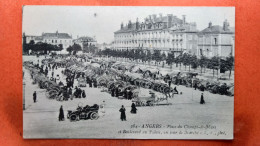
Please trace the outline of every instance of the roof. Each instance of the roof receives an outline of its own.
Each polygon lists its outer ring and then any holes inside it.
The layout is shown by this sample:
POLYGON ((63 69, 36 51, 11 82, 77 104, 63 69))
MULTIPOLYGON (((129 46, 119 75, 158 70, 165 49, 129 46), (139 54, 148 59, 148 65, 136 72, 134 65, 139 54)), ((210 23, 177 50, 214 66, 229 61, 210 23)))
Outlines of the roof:
POLYGON ((225 30, 224 30, 222 26, 216 25, 212 25, 214 26, 208 27, 199 32, 202 33, 234 33, 234 29, 229 27, 225 30))
POLYGON ((84 37, 80 37, 74 40, 75 41, 84 41, 82 42, 86 41, 91 42, 96 42, 96 40, 94 38, 86 36, 82 36, 84 37))
MULTIPOLYGON (((162 27, 158 28, 154 28, 142 30, 138 30, 136 29, 136 25, 139 25, 139 27, 142 25, 150 24, 154 25, 152 24, 158 23, 162 23, 166 24, 168 21, 168 16, 158 16, 160 17, 150 18, 152 19, 148 18, 145 18, 144 22, 139 22, 131 23, 132 26, 129 28, 128 29, 128 25, 126 25, 121 29, 114 32, 115 33, 124 33, 136 31, 143 31, 156 30, 160 30, 165 29, 164 24, 162 27)), ((177 16, 172 16, 172 24, 182 24, 183 22, 183 20, 176 17, 177 16)))
POLYGON ((174 26, 170 28, 171 31, 178 32, 186 32, 189 33, 187 32, 193 33, 194 32, 198 32, 198 31, 195 24, 191 25, 190 24, 188 25, 182 25, 178 27, 174 26))
POLYGON ((44 39, 40 36, 36 36, 35 39, 36 40, 42 40, 44 39))
POLYGON ((54 38, 67 39, 71 39, 72 38, 69 34, 65 33, 61 33, 55 32, 57 33, 43 33, 42 36, 43 38, 47 38, 45 37, 50 38, 54 38))

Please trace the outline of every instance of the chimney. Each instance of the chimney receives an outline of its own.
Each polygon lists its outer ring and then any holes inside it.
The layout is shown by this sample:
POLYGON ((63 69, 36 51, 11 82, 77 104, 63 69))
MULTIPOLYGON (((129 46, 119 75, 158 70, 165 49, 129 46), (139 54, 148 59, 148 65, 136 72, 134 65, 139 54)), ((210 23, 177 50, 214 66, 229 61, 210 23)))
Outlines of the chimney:
POLYGON ((227 18, 223 23, 223 30, 226 31, 229 29, 229 24, 227 20, 227 18))
POLYGON ((209 22, 209 26, 207 27, 211 28, 212 26, 212 22, 209 22))
POLYGON ((151 15, 149 15, 149 20, 151 20, 151 15))
POLYGON ((167 17, 167 27, 170 28, 172 24, 173 15, 172 14, 168 14, 167 17))
POLYGON ((121 29, 123 29, 123 21, 121 24, 121 29))
POLYGON ((186 24, 186 15, 182 15, 183 19, 183 24, 186 24))
POLYGON ((140 29, 139 28, 139 25, 138 18, 136 18, 136 30, 140 29))

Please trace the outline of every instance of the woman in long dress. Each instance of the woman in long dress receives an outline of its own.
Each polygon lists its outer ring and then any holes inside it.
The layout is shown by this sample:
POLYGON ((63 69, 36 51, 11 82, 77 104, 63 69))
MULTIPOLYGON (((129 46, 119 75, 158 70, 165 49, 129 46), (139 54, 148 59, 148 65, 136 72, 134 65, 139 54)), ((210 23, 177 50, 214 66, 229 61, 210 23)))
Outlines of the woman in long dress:
POLYGON ((204 97, 202 92, 201 95, 200 104, 205 104, 205 102, 204 97))
POLYGON ((121 113, 120 119, 123 121, 126 121, 126 116, 125 112, 126 110, 122 104, 122 106, 120 110, 119 110, 121 113))
POLYGON ((131 112, 132 114, 136 114, 137 113, 137 109, 135 103, 132 103, 131 108, 131 112))
POLYGON ((60 108, 59 117, 59 121, 63 121, 64 119, 64 113, 62 105, 60 108))

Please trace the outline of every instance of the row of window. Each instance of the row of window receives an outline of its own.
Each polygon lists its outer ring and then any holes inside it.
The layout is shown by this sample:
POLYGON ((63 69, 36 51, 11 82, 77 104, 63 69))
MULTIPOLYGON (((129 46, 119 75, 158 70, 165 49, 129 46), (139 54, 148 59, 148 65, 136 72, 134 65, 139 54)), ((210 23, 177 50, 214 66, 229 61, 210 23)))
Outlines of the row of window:
POLYGON ((213 44, 217 45, 218 44, 218 40, 215 36, 214 38, 208 37, 204 38, 200 37, 199 39, 199 43, 209 44, 213 44))
POLYGON ((66 43, 68 43, 66 42, 71 43, 73 41, 71 40, 65 40, 67 39, 63 40, 49 39, 44 41, 45 43, 49 42, 54 43, 63 43, 61 42, 66 43))
POLYGON ((124 34, 119 35, 115 35, 115 38, 130 38, 136 36, 140 36, 147 35, 145 36, 155 35, 159 35, 160 33, 160 36, 162 32, 164 34, 168 31, 159 31, 157 32, 142 32, 130 34, 130 33, 126 35, 124 34))

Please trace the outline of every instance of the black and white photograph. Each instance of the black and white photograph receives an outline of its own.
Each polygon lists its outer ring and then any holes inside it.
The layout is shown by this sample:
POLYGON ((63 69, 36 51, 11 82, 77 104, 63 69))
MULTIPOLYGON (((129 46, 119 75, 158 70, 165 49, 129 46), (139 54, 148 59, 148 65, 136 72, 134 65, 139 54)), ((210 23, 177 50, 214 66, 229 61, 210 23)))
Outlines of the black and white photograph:
POLYGON ((234 97, 235 17, 235 7, 202 7, 138 6, 32 6, 23 6, 22 24, 23 92, 23 138, 28 139, 233 139, 234 97))

